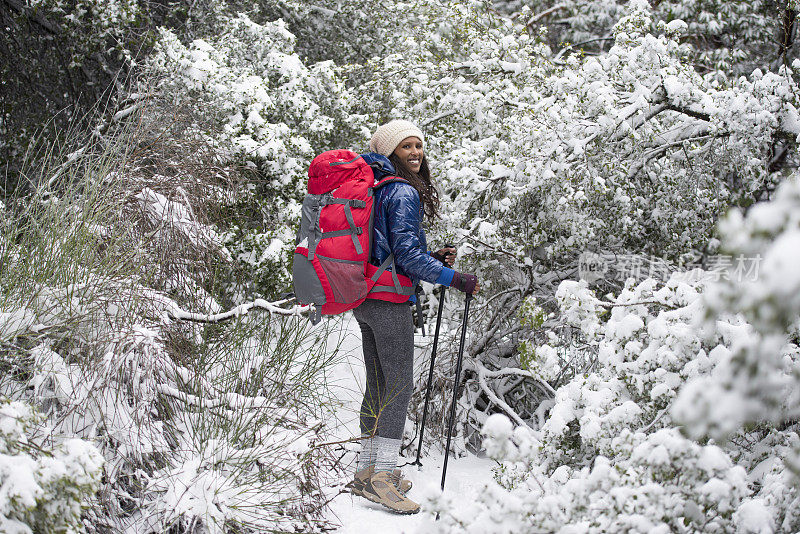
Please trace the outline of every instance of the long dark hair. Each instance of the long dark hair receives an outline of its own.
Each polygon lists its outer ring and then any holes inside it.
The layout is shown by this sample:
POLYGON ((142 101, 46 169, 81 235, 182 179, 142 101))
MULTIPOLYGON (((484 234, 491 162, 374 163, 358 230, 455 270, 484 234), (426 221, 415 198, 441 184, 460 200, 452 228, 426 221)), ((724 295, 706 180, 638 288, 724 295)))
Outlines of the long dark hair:
POLYGON ((392 153, 388 158, 393 165, 396 171, 396 175, 408 181, 418 192, 426 216, 430 219, 438 218, 440 203, 438 192, 432 183, 430 171, 426 156, 423 155, 419 172, 416 173, 407 168, 399 157, 392 153))

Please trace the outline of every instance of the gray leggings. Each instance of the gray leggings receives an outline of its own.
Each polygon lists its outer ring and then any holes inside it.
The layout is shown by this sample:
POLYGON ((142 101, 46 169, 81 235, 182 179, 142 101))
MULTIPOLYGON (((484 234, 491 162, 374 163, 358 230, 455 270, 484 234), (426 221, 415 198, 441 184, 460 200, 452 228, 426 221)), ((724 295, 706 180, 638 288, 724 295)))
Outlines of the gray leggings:
POLYGON ((413 361, 414 353, 412 312, 408 303, 394 303, 378 300, 368 299, 353 311, 361 329, 364 360, 366 368, 366 387, 360 415, 360 426, 362 435, 371 435, 374 428, 376 436, 394 439, 402 439, 409 401, 413 390, 413 361))

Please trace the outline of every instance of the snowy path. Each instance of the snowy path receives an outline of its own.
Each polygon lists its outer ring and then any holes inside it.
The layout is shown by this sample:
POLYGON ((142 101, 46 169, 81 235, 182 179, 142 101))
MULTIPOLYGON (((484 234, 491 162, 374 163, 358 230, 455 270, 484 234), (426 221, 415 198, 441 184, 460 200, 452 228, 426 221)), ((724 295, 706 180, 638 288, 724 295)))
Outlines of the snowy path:
MULTIPOLYGON (((415 533, 421 524, 432 520, 431 514, 425 514, 425 496, 437 494, 441 481, 443 454, 438 452, 421 459, 423 466, 420 471, 416 466, 403 467, 404 476, 414 483, 409 497, 423 505, 422 513, 409 516, 393 514, 382 507, 365 499, 347 494, 340 495, 333 500, 329 519, 341 528, 336 532, 343 534, 361 534, 367 532, 383 534, 415 533)), ((339 422, 333 437, 337 439, 346 439, 358 435, 358 422, 357 417, 362 397, 364 374, 358 325, 351 314, 346 314, 341 330, 332 334, 332 341, 340 343, 340 358, 328 377, 329 384, 343 404, 336 414, 339 422)), ((469 506, 492 476, 493 461, 471 455, 460 459, 449 458, 445 494, 451 497, 461 506, 469 506)), ((418 353, 414 359, 418 371, 429 364, 427 358, 418 353)), ((415 459, 400 457, 401 464, 415 459)), ((431 341, 429 337, 417 339, 418 342, 431 341)), ((356 456, 352 454, 347 456, 351 460, 356 456)))

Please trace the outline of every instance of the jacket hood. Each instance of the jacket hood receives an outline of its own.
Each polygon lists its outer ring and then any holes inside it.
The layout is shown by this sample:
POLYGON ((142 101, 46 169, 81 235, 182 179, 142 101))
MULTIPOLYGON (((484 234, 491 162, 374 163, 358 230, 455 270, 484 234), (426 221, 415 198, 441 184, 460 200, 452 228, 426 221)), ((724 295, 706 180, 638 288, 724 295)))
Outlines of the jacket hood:
POLYGON ((377 181, 386 176, 390 176, 395 174, 395 169, 393 165, 387 157, 374 152, 368 152, 370 153, 362 154, 361 156, 373 170, 375 180, 377 181))

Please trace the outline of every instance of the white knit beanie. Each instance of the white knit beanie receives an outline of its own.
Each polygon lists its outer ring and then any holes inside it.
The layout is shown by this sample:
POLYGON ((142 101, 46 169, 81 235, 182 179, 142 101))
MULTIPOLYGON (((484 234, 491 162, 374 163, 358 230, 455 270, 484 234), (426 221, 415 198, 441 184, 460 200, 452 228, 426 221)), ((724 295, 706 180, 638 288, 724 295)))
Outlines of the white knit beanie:
POLYGON ((393 120, 383 125, 379 126, 373 135, 369 147, 370 151, 379 153, 387 157, 392 154, 401 141, 408 137, 413 136, 417 137, 424 142, 424 137, 422 131, 411 122, 404 120, 393 120))

